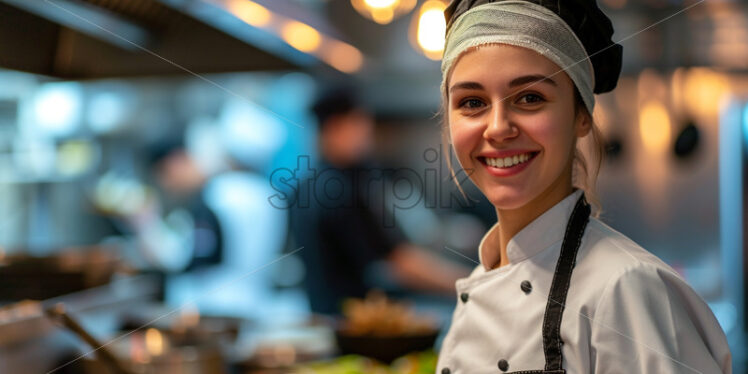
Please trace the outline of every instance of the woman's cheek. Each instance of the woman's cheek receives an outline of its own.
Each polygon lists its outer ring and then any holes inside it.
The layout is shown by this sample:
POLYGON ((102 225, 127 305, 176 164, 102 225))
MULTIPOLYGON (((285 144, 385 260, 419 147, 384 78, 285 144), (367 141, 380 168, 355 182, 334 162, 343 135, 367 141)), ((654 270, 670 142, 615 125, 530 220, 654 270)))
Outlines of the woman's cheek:
POLYGON ((522 121, 523 125, 523 130, 539 140, 548 140, 553 139, 563 131, 562 126, 558 123, 558 119, 547 113, 543 113, 541 114, 526 118, 522 121))
POLYGON ((456 120, 457 121, 450 121, 450 131, 453 147, 458 160, 463 168, 468 168, 472 167, 471 154, 476 145, 476 143, 480 138, 480 134, 475 130, 474 126, 470 126, 469 122, 456 120), (478 134, 478 138, 476 140, 476 133, 478 134))
POLYGON ((563 170, 570 157, 573 157, 573 134, 566 123, 560 123, 549 118, 545 121, 536 123, 531 130, 527 130, 532 133, 530 135, 543 149, 545 156, 545 161, 542 165, 542 169, 550 175, 555 175, 563 170))
POLYGON ((569 142, 569 132, 563 123, 559 123, 558 120, 550 116, 540 116, 531 121, 526 121, 523 129, 527 135, 547 151, 552 153, 556 150, 565 149, 564 144, 569 142))

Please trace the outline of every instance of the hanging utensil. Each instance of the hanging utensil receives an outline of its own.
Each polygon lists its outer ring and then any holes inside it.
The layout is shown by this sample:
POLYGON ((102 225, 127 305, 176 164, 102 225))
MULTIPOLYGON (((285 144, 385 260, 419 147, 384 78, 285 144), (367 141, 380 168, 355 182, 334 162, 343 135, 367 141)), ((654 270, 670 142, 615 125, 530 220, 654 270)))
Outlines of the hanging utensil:
POLYGON ((44 310, 46 315, 56 322, 67 328, 74 333, 89 345, 93 349, 100 361, 111 368, 115 374, 134 374, 124 367, 113 354, 108 349, 106 345, 102 344, 94 337, 90 334, 76 321, 67 313, 64 303, 58 303, 44 310))

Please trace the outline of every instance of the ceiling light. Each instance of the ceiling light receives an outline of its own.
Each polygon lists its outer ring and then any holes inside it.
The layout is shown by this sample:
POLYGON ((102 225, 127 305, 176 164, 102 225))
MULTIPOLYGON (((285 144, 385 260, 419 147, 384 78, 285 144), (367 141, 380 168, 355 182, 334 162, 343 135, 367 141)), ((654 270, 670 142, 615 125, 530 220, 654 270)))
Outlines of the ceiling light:
POLYGON ((434 60, 439 60, 442 56, 445 42, 446 24, 443 13, 447 5, 446 1, 438 0, 427 0, 415 15, 411 24, 411 41, 417 49, 421 51, 428 58, 434 60))
POLYGON ((350 0, 355 10, 363 16, 380 24, 387 24, 391 22, 396 18, 409 12, 415 7, 417 0, 350 0))

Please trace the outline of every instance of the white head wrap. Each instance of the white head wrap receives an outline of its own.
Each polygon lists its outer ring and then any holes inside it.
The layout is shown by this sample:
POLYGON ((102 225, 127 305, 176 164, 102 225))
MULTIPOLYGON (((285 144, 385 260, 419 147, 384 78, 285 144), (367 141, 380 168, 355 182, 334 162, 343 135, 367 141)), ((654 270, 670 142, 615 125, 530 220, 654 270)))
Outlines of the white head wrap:
POLYGON ((442 75, 442 92, 446 92, 446 80, 452 66, 465 51, 475 46, 496 43, 507 44, 531 49, 551 60, 567 73, 576 86, 589 113, 594 111, 594 73, 592 64, 583 45, 568 25, 556 14, 544 7, 527 1, 515 0, 508 0, 480 5, 467 11, 456 19, 446 37, 446 43, 441 67, 442 75))

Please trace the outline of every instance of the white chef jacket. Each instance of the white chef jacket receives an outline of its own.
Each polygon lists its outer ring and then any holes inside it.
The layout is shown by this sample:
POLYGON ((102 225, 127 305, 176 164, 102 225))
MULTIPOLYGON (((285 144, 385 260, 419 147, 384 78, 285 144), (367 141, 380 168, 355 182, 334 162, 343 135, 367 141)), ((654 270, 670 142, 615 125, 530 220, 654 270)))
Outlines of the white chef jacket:
MULTIPOLYGON (((694 290, 669 266, 625 236, 590 216, 576 259, 561 324, 563 367, 568 374, 596 373, 697 374, 731 373, 731 355, 724 333, 710 309, 694 290)), ((450 329, 443 342, 436 373, 466 374, 503 373, 498 364, 501 359, 507 373, 525 370, 542 370, 545 365, 542 337, 542 324, 552 279, 569 217, 582 191, 576 190, 567 197, 533 221, 510 240, 507 247, 508 265, 491 270, 498 259, 498 223, 487 232, 479 246, 480 263, 470 276, 456 281, 458 299, 450 329)))

